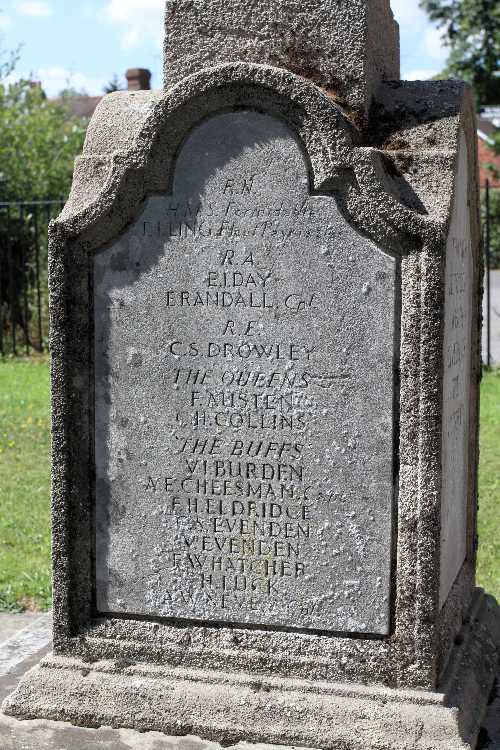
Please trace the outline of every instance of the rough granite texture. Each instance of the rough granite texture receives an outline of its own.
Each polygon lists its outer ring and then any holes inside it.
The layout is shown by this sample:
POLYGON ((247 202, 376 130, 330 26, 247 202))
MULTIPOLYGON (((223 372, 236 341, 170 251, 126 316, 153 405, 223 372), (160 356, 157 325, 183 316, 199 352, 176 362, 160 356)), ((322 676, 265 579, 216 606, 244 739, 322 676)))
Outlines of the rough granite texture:
MULTIPOLYGON (((155 731, 140 732, 122 727, 112 728, 108 726, 90 727, 77 726, 58 720, 41 719, 25 720, 6 715, 0 710, 0 745, 3 750, 85 750, 221 750, 221 744, 189 735, 169 735, 155 731)), ((24 675, 47 654, 39 651, 31 638, 29 644, 24 643, 18 654, 20 658, 19 663, 5 675, 0 674, 0 702, 15 689, 24 675), (35 645, 36 651, 30 647, 35 645)), ((498 691, 498 675, 492 691, 486 715, 482 724, 478 748, 492 750, 500 745, 500 695, 498 691)), ((233 750, 277 750, 277 746, 260 743, 241 742, 233 750)), ((383 694, 395 696, 396 691, 378 690, 358 690, 361 699, 370 696, 383 698, 383 694)), ((414 702, 416 697, 412 691, 406 691, 406 695, 414 702)), ((431 708, 439 719, 435 698, 431 708)), ((50 641, 50 629, 46 627, 46 639, 50 641)), ((2 644, 0 644, 0 663, 2 660, 2 644)), ((107 666, 102 664, 95 668, 101 670, 107 666)), ((289 745, 284 750, 294 750, 289 745)), ((296 750, 300 750, 300 746, 294 745, 296 750)), ((125 667, 124 675, 130 670, 125 667)), ((442 728, 443 716, 439 722, 442 728)))
MULTIPOLYGON (((497 605, 474 588, 476 503, 481 267, 474 105, 469 88, 456 82, 381 83, 368 121, 356 120, 324 89, 304 77, 278 67, 205 58, 212 67, 198 70, 162 92, 110 94, 99 106, 89 128, 83 156, 77 161, 71 197, 59 219, 50 226, 50 271, 52 322, 54 656, 28 675, 5 705, 9 713, 27 718, 36 715, 94 725, 104 723, 185 734, 191 732, 226 743, 242 738, 337 748, 472 748, 493 678, 500 648, 497 605), (391 588, 391 618, 389 635, 346 635, 280 627, 98 614, 95 585, 94 332, 94 255, 121 237, 147 207, 149 197, 173 194, 176 158, 197 124, 221 113, 248 110, 281 119, 301 145, 308 162, 310 191, 335 201, 348 226, 396 261, 400 292, 394 428, 398 436, 394 459, 395 509, 391 588), (464 482, 466 517, 465 559, 442 608, 440 604, 441 516, 446 262, 454 200, 465 193, 455 185, 462 140, 466 145, 470 172, 465 195, 470 204, 471 322, 468 469, 464 482)), ((186 25, 182 48, 201 47, 186 25)), ((186 74, 188 64, 177 51, 177 78, 186 74)))
POLYGON ((469 439, 470 429, 469 416, 471 383, 470 378, 470 359, 474 272, 471 247, 470 218, 467 195, 469 160, 465 141, 462 134, 456 173, 456 193, 447 241, 445 271, 444 350, 443 395, 442 461, 440 584, 440 607, 444 604, 467 555, 467 536, 468 516, 467 489, 469 478, 469 439))
POLYGON ((236 0, 194 0, 168 0, 166 6, 164 62, 164 88, 170 87, 189 75, 218 64, 238 61, 268 64, 288 70, 316 83, 362 120, 366 118, 375 93, 381 81, 400 80, 399 26, 394 19, 389 0, 276 0, 256 0, 243 4, 236 0))
POLYGON ((92 661, 61 656, 49 656, 24 677, 18 689, 2 706, 4 713, 28 720, 41 717, 59 721, 70 721, 86 727, 124 727, 146 732, 154 730, 177 736, 196 735, 228 746, 242 741, 300 745, 327 750, 467 750, 474 748, 495 672, 495 646, 491 639, 500 640, 498 608, 495 601, 480 594, 471 612, 471 624, 461 632, 462 641, 437 691, 422 691, 276 676, 272 674, 256 676, 242 670, 235 672, 193 669, 182 664, 159 665, 115 659, 92 661))

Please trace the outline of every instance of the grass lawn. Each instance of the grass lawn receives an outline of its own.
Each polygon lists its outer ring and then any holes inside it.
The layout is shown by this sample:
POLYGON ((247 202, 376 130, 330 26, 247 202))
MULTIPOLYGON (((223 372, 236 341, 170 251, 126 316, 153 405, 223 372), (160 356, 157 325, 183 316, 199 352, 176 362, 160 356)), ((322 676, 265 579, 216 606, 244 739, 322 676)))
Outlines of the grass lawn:
MULTIPOLYGON (((0 610, 43 609, 50 607, 49 457, 49 368, 47 358, 0 362, 0 610)), ((500 371, 485 374, 482 386, 479 539, 478 583, 500 599, 500 371)))
POLYGON ((50 578, 49 463, 49 374, 48 359, 0 361, 0 610, 44 609, 50 607, 50 578))
POLYGON ((478 528, 479 540, 477 582, 495 596, 500 603, 500 369, 484 375, 481 391, 481 420, 480 443, 481 450, 479 476, 479 507, 478 528))

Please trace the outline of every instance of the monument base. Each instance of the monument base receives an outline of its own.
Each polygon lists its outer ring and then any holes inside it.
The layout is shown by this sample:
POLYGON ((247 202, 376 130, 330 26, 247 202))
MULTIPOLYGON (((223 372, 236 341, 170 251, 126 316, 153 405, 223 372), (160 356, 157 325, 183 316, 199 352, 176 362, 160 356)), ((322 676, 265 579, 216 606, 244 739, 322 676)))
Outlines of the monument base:
POLYGON ((107 726, 131 728, 141 731, 154 730, 177 736, 192 734, 228 745, 242 740, 346 750, 462 750, 475 747, 480 725, 486 709, 500 655, 500 608, 491 597, 480 594, 462 640, 455 648, 446 671, 446 676, 436 692, 398 689, 342 683, 332 683, 192 670, 140 664, 123 668, 117 661, 105 660, 90 664, 78 659, 50 655, 26 675, 17 689, 4 703, 3 712, 22 719, 47 718, 89 727, 107 726))

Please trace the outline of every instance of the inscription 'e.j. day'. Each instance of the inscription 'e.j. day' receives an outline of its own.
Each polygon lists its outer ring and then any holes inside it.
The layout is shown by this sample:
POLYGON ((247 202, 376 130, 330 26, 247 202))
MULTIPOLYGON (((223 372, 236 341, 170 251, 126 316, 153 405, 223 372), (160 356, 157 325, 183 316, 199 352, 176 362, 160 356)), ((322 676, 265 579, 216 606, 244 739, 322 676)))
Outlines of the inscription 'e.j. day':
POLYGON ((280 120, 250 111, 216 115, 193 130, 177 160, 172 195, 150 197, 137 221, 111 246, 96 254, 94 264, 95 351, 95 406, 97 603, 99 611, 337 631, 385 634, 389 630, 393 478, 393 405, 396 260, 359 235, 343 218, 333 196, 310 196, 308 163, 296 138, 280 120))

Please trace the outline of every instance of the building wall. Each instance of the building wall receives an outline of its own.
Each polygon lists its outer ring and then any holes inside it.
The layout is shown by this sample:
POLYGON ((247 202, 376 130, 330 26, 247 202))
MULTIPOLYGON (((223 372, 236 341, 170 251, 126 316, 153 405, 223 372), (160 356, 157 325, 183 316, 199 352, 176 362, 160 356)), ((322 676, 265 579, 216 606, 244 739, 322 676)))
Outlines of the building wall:
POLYGON ((500 155, 495 153, 495 152, 483 138, 479 137, 478 140, 478 146, 480 170, 480 181, 481 187, 485 187, 486 181, 488 179, 492 188, 500 189, 500 155), (496 177, 493 171, 488 168, 487 164, 494 164, 498 170, 498 174, 496 177))

